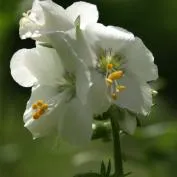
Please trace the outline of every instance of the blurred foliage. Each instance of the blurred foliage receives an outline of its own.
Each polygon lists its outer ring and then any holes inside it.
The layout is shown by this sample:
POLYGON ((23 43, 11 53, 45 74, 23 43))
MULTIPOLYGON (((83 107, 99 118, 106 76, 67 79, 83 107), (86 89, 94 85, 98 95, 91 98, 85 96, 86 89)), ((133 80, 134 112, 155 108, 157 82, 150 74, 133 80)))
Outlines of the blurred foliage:
MULTIPOLYGON (((176 118, 177 114, 176 110, 177 100, 177 84, 176 80, 177 70, 177 55, 176 51, 177 41, 177 24, 176 20, 177 14, 177 1, 172 0, 91 0, 87 2, 91 2, 97 4, 100 14, 100 22, 106 25, 110 24, 120 26, 125 28, 141 38, 153 53, 155 57, 155 61, 159 68, 159 75, 162 77, 158 84, 165 86, 159 90, 159 94, 155 100, 155 104, 151 116, 141 122, 142 127, 137 130, 134 136, 122 135, 122 148, 125 161, 125 172, 133 171, 132 177, 173 177, 177 176, 177 123, 176 118)), ((11 57, 15 51, 21 48, 30 48, 34 46, 34 42, 30 40, 20 41, 18 34, 18 25, 21 14, 31 7, 32 0, 26 0, 22 1, 18 0, 0 0, 0 177, 31 177, 35 176, 42 177, 71 177, 77 173, 80 174, 85 172, 92 173, 99 172, 102 160, 107 164, 112 155, 112 146, 110 141, 95 140, 87 146, 78 148, 66 144, 55 139, 51 136, 33 141, 31 135, 23 126, 22 116, 25 106, 30 94, 30 89, 23 88, 16 84, 11 77, 9 68, 9 64, 11 57)), ((66 7, 75 1, 63 0, 64 1, 56 1, 63 6, 66 7)))

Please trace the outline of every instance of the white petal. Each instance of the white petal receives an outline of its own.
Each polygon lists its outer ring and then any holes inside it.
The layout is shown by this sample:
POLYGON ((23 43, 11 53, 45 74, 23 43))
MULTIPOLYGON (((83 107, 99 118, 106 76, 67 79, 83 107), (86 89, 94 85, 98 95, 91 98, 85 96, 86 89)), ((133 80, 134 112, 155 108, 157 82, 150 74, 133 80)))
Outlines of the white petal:
POLYGON ((39 32, 44 25, 45 23, 44 15, 42 11, 42 9, 39 4, 39 0, 35 0, 33 3, 31 11, 30 11, 25 14, 24 12, 24 16, 23 16, 20 21, 20 25, 19 32, 21 39, 31 38, 38 37, 40 36, 39 32))
POLYGON ((67 16, 66 12, 62 7, 50 0, 38 1, 40 0, 35 0, 33 4, 33 6, 29 14, 26 14, 20 21, 20 28, 19 32, 22 39, 31 38, 36 39, 42 41, 46 41, 46 39, 44 35, 46 32, 60 30, 68 30, 75 26, 74 25, 71 19, 67 16))
POLYGON ((90 90, 88 98, 89 100, 89 104, 91 105, 93 113, 96 114, 101 114, 106 111, 107 111, 109 107, 111 102, 110 101, 108 97, 107 91, 107 87, 105 82, 105 78, 100 74, 96 72, 92 71, 92 79, 93 85, 90 90))
POLYGON ((80 58, 81 56, 76 49, 77 41, 74 39, 72 39, 76 36, 73 34, 75 36, 67 36, 67 34, 65 33, 59 32, 55 32, 57 33, 48 33, 47 35, 51 41, 52 44, 56 49, 62 60, 63 65, 64 65, 66 70, 73 73, 76 77, 76 89, 77 95, 84 105, 86 103, 87 97, 89 95, 87 95, 91 86, 90 73, 87 66, 85 64, 80 58))
POLYGON ((39 3, 42 8, 45 18, 45 27, 47 30, 48 31, 57 31, 55 30, 63 31, 71 29, 73 26, 74 28, 74 23, 72 23, 72 22, 64 9, 60 6, 52 1, 48 1, 46 0, 44 1, 40 1, 39 3))
POLYGON ((58 95, 58 92, 57 88, 53 87, 45 86, 38 86, 35 88, 33 88, 31 96, 27 104, 26 110, 24 114, 24 120, 25 126, 32 134, 34 138, 36 138, 44 136, 52 132, 57 130, 58 120, 63 118, 64 108, 62 107, 63 103, 63 95, 58 95), (39 119, 35 120, 32 117, 34 110, 32 110, 32 104, 36 102, 38 100, 42 100, 49 105, 48 109, 39 119))
POLYGON ((152 54, 146 47, 143 43, 141 39, 137 38, 136 39, 136 40, 129 45, 124 49, 122 51, 127 62, 126 64, 127 70, 129 70, 137 76, 137 77, 146 82, 149 81, 156 80, 158 77, 158 72, 157 67, 154 63, 154 58, 152 54))
POLYGON ((77 62, 78 64, 77 63, 76 78, 76 93, 79 98, 83 104, 86 104, 88 98, 88 94, 90 89, 92 85, 90 73, 88 69, 88 67, 86 67, 84 63, 78 60, 77 62))
POLYGON ((82 145, 86 143, 88 143, 91 138, 92 130, 92 115, 90 110, 88 106, 86 105, 82 105, 82 104, 79 99, 75 98, 68 103, 68 109, 65 114, 65 116, 62 123, 59 126, 60 135, 61 135, 63 139, 75 145, 82 145))
POLYGON ((120 128, 124 131, 132 135, 132 133, 133 135, 135 131, 137 126, 137 121, 135 115, 130 114, 132 113, 127 113, 129 112, 125 110, 123 114, 124 114, 123 118, 120 118, 119 121, 120 128))
POLYGON ((117 52, 130 42, 134 40, 134 36, 133 34, 122 29, 111 26, 107 26, 107 27, 101 24, 97 23, 97 24, 90 25, 86 28, 85 32, 88 42, 94 47, 92 48, 97 48, 94 50, 98 51, 100 48, 104 50, 107 49, 111 49, 113 53, 114 52, 117 52))
POLYGON ((56 50, 58 54, 62 60, 62 62, 66 70, 67 71, 71 72, 75 72, 77 68, 76 62, 78 59, 77 55, 70 44, 65 39, 65 34, 61 32, 53 32, 55 33, 50 33, 46 34, 52 45, 56 50))
POLYGON ((20 49, 22 50, 17 51, 12 57, 10 65, 11 70, 11 74, 14 80, 21 85, 25 87, 30 87, 34 85, 37 81, 38 80, 35 76, 25 64, 25 60, 31 57, 28 57, 30 52, 31 55, 32 51, 33 50, 24 49, 20 49))
POLYGON ((87 39, 83 30, 72 28, 74 29, 68 30, 70 31, 65 32, 64 36, 65 40, 69 43, 77 54, 77 55, 88 67, 92 67, 96 64, 95 63, 97 57, 96 55, 92 50, 90 44, 89 46, 89 41, 87 41, 87 39))
POLYGON ((28 18, 26 17, 22 17, 20 21, 19 36, 20 34, 21 39, 25 39, 30 38, 40 37, 40 34, 38 32, 40 28, 39 26, 28 18))
POLYGON ((125 86, 126 88, 125 90, 120 92, 118 96, 118 98, 116 102, 117 105, 123 108, 127 108, 127 109, 132 111, 136 113, 140 113, 146 115, 150 112, 152 104, 152 98, 151 89, 148 84, 147 84, 143 82, 142 83, 137 80, 134 76, 127 73, 119 82, 120 84, 125 86))
POLYGON ((85 2, 79 1, 81 2, 76 2, 74 3, 66 9, 66 11, 68 15, 72 20, 74 22, 79 15, 81 19, 81 28, 83 28, 87 25, 92 23, 96 23, 98 19, 98 11, 96 5, 95 5, 85 2))
POLYGON ((25 87, 29 87, 33 86, 36 82, 42 83, 50 85, 51 84, 55 84, 63 73, 63 69, 59 58, 55 50, 50 48, 38 46, 37 48, 29 49, 22 49, 16 52, 13 56, 10 63, 11 73, 15 81, 19 83, 21 85, 25 87))

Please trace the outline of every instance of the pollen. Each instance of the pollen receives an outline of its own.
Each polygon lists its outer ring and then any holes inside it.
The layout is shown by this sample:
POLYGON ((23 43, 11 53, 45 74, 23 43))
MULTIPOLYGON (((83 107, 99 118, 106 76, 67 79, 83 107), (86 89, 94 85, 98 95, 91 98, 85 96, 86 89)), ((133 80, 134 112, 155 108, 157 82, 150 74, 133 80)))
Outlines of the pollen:
POLYGON ((44 110, 47 110, 48 108, 48 104, 44 104, 40 107, 44 110))
POLYGON ((33 119, 37 120, 35 119, 38 119, 46 112, 48 108, 48 104, 44 103, 44 101, 42 100, 37 100, 39 101, 35 101, 37 102, 32 105, 32 109, 35 110, 35 111, 32 116, 33 118, 33 119))
POLYGON ((123 71, 119 70, 120 71, 111 72, 113 73, 109 74, 108 79, 113 80, 115 80, 120 79, 123 75, 123 71))
POLYGON ((38 108, 38 105, 37 104, 33 104, 32 107, 34 110, 38 108))
POLYGON ((44 102, 43 100, 38 100, 36 104, 38 105, 36 106, 41 106, 45 103, 44 102))
POLYGON ((107 67, 110 71, 113 67, 113 64, 109 63, 108 65, 107 63, 107 67))
POLYGON ((41 108, 42 109, 39 109, 37 113, 40 115, 40 116, 44 114, 45 110, 41 108))
POLYGON ((33 119, 37 120, 38 119, 39 119, 41 115, 37 112, 33 113, 33 119))

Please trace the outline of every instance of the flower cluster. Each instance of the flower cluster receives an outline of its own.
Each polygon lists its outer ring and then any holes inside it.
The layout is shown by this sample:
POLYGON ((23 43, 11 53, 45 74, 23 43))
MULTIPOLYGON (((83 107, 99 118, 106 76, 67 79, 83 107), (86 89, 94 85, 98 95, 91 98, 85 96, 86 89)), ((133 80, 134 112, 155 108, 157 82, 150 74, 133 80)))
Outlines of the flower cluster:
POLYGON ((55 130, 61 138, 75 144, 84 143, 90 140, 92 132, 92 119, 95 114, 101 114, 109 109, 111 104, 115 104, 120 107, 136 113, 147 115, 150 111, 152 104, 152 91, 147 82, 158 79, 157 67, 156 67, 153 56, 140 39, 136 37, 131 33, 121 28, 112 26, 105 26, 97 22, 98 20, 98 11, 96 6, 92 4, 84 2, 76 2, 65 9, 55 3, 51 0, 34 0, 33 5, 31 10, 24 14, 20 21, 20 27, 19 31, 21 39, 31 38, 36 41, 36 47, 31 49, 22 49, 18 51, 13 55, 10 66, 12 76, 16 82, 25 87, 32 87, 32 93, 25 110, 24 117, 25 127, 29 129, 34 138, 44 136, 55 130))

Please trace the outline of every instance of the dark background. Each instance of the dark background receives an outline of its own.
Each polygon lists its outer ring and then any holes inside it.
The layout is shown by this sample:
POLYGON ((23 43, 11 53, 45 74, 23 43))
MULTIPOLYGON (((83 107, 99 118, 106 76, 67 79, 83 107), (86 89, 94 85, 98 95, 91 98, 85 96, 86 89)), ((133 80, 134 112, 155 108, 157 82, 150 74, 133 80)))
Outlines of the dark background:
MULTIPOLYGON (((158 96, 154 99, 155 105, 149 118, 142 120, 142 128, 138 128, 134 136, 122 136, 122 148, 125 155, 125 172, 132 171, 132 177, 177 177, 177 113, 176 109, 177 103, 177 54, 176 50, 177 44, 177 0, 93 0, 87 1, 97 5, 99 10, 100 15, 99 22, 108 25, 113 25, 122 27, 132 32, 137 36, 141 38, 154 55, 156 64, 158 65, 160 78, 155 85, 159 92, 158 96)), ((112 149, 111 142, 95 141, 84 147, 80 148, 75 148, 63 143, 58 142, 53 136, 33 141, 31 135, 23 126, 22 118, 26 103, 30 95, 30 89, 21 87, 11 78, 9 65, 12 54, 21 48, 30 48, 34 47, 34 41, 30 40, 20 40, 18 33, 19 21, 22 14, 31 8, 32 1, 10 0, 0 0, 0 177, 31 177, 35 176, 42 177, 71 177, 78 172, 99 171, 100 162, 103 158, 106 163, 111 156, 112 149)), ((65 7, 71 5, 74 1, 54 1, 65 7)))

